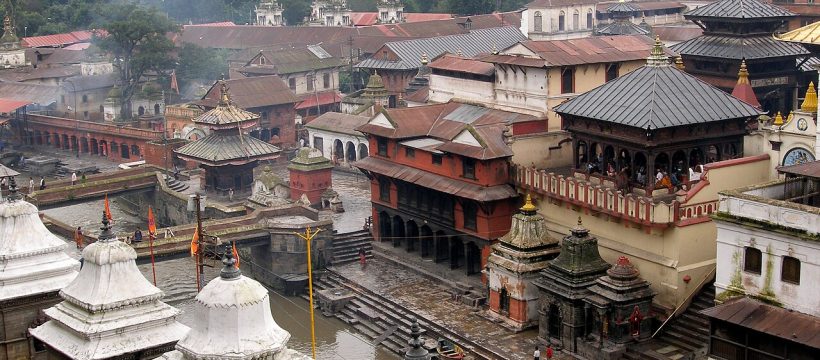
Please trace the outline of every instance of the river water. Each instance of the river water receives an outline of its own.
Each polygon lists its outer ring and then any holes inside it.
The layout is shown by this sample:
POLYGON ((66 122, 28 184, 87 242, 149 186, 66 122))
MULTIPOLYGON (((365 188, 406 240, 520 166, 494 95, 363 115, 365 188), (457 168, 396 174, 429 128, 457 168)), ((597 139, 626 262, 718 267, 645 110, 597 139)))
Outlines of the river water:
MULTIPOLYGON (((347 360, 374 359, 378 360, 397 359, 396 355, 380 347, 374 347, 361 335, 337 319, 325 317, 318 311, 315 317, 317 359, 347 360)), ((183 311, 179 319, 182 324, 191 325, 195 303, 196 287, 195 262, 190 257, 159 262, 156 267, 157 286, 165 292, 165 301, 183 311)), ((362 175, 333 172, 333 186, 342 199, 346 212, 332 215, 334 226, 339 232, 347 232, 361 229, 366 218, 370 216, 370 187, 368 179, 362 175)), ((271 290, 270 297, 272 314, 278 324, 292 334, 288 346, 309 356, 311 352, 309 306, 307 301, 298 297, 288 297, 271 290)), ((81 226, 86 233, 98 234, 103 208, 103 199, 43 211, 49 216, 73 226, 81 226)), ((110 207, 114 220, 113 227, 115 231, 133 231, 137 226, 145 228, 145 220, 123 211, 119 205, 117 197, 110 197, 110 207)), ((217 276, 222 265, 212 259, 205 269, 207 281, 217 276)), ((145 277, 151 282, 153 276, 150 263, 138 266, 145 277)), ((71 247, 69 253, 76 258, 80 256, 79 251, 71 247)), ((274 170, 286 177, 286 170, 282 168, 274 170)))

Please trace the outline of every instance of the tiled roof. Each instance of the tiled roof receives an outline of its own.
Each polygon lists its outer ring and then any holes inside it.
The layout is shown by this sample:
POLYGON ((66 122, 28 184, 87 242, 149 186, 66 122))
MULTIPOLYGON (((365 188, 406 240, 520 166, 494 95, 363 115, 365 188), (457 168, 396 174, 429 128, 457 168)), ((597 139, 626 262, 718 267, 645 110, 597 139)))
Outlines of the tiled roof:
POLYGON ((74 91, 74 90, 78 91, 96 89, 108 88, 113 87, 118 79, 117 74, 113 73, 106 74, 81 76, 73 76, 63 81, 63 87, 67 90, 74 91), (75 85, 72 88, 71 84, 75 85))
POLYGON ((795 43, 778 41, 770 36, 738 37, 705 35, 670 46, 670 48, 684 56, 695 56, 741 60, 760 59, 771 58, 805 56, 811 54, 801 44, 795 43))
MULTIPOLYGON (((246 109, 294 103, 298 103, 300 100, 288 87, 286 83, 279 77, 275 75, 262 76, 225 80, 230 92, 232 102, 241 108, 246 109)), ((218 82, 211 86, 211 87, 203 98, 195 103, 207 107, 215 107, 219 101, 220 97, 219 87, 215 86, 218 82)))
POLYGON ((781 7, 758 0, 721 0, 697 8, 686 12, 684 15, 687 19, 710 18, 739 19, 752 19, 793 17, 797 15, 781 7))
POLYGON ((241 135, 230 135, 213 133, 203 138, 194 141, 175 150, 175 153, 187 160, 197 161, 210 165, 219 165, 228 163, 267 159, 275 158, 281 150, 275 146, 245 134, 241 135))
POLYGON ((445 70, 479 75, 490 76, 494 74, 495 68, 493 64, 488 62, 456 56, 457 55, 445 54, 430 63, 429 68, 434 69, 445 70))
POLYGON ((60 88, 57 86, 43 85, 30 83, 8 82, 0 82, 0 98, 10 100, 24 101, 44 105, 48 105, 57 101, 61 92, 60 88))
POLYGON ((358 127, 367 123, 371 117, 333 112, 327 112, 312 120, 304 126, 307 127, 305 128, 323 130, 357 136, 364 136, 361 132, 354 130, 358 127))
POLYGON ((596 11, 599 13, 606 13, 611 12, 610 8, 617 6, 616 10, 624 11, 630 8, 634 8, 636 9, 631 11, 644 11, 666 9, 676 9, 685 8, 686 6, 676 1, 633 1, 629 2, 619 3, 614 5, 610 2, 601 2, 596 5, 596 11), (619 4, 624 4, 623 6, 619 6, 619 4))
POLYGON ((640 26, 629 21, 616 21, 600 27, 595 30, 596 35, 649 35, 650 31, 640 26))
POLYGON ((503 27, 475 30, 467 34, 452 35, 422 39, 393 42, 388 42, 384 46, 397 55, 399 60, 394 61, 372 58, 364 60, 355 66, 360 68, 377 69, 415 69, 421 66, 421 55, 425 54, 432 59, 446 52, 455 53, 459 51, 465 56, 472 57, 479 54, 492 52, 494 47, 498 49, 506 48, 520 41, 527 40, 517 27, 503 27))
POLYGON ((753 107, 710 85, 672 66, 645 66, 620 77, 556 106, 554 110, 563 116, 569 115, 642 128, 646 128, 650 126, 654 129, 672 127, 690 124, 758 116, 762 113, 753 107))
POLYGON ((542 58, 546 62, 546 66, 561 66, 626 61, 644 59, 648 56, 653 45, 653 41, 645 35, 618 35, 616 36, 598 36, 569 40, 541 41, 522 41, 522 45, 542 58))
POLYGON ((342 96, 339 92, 335 90, 327 91, 306 94, 302 96, 303 100, 296 105, 295 109, 299 110, 303 109, 316 107, 318 105, 326 105, 330 104, 339 103, 342 101, 342 96))
MULTIPOLYGON (((39 36, 29 37, 22 38, 21 45, 25 47, 59 47, 82 42, 87 42, 92 39, 94 32, 86 30, 81 31, 76 31, 68 33, 39 36)), ((104 30, 98 30, 98 34, 105 34, 104 30)))
POLYGON ((787 42, 792 42, 815 45, 820 45, 820 21, 819 21, 779 35, 774 36, 776 39, 787 42))
MULTIPOLYGON (((527 8, 541 8, 545 7, 549 8, 554 7, 559 7, 579 5, 584 4, 584 0, 536 0, 531 2, 526 5, 527 8)), ((587 0, 586 3, 590 5, 593 5, 597 3, 597 1, 587 0)))
POLYGON ((8 69, 0 70, 0 79, 7 81, 24 82, 34 80, 54 78, 66 78, 81 74, 81 70, 79 65, 71 65, 69 66, 43 67, 34 68, 32 67, 26 67, 14 69, 8 69))
POLYGON ((310 46, 314 48, 313 52, 310 47, 305 45, 279 45, 281 46, 259 47, 249 48, 232 56, 229 60, 245 62, 245 67, 240 70, 240 72, 275 74, 280 75, 304 72, 315 70, 331 68, 346 65, 344 59, 333 57, 320 58, 315 52, 322 49, 317 46, 310 46), (249 63, 259 56, 264 56, 266 60, 266 66, 249 63))

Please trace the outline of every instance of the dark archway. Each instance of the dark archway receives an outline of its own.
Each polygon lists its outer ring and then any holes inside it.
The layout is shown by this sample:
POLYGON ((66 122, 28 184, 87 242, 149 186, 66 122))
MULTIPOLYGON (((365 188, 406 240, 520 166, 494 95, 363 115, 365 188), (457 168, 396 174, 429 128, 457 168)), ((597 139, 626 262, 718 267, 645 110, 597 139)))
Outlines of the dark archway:
POLYGON ((271 133, 269 129, 265 128, 261 130, 260 134, 260 138, 262 141, 269 142, 271 139, 271 133))
POLYGON ((392 237, 391 224, 391 217, 384 211, 379 213, 379 240, 384 241, 392 237))
POLYGON ((260 132, 259 130, 251 130, 249 134, 250 136, 255 138, 257 139, 261 139, 260 132))
POLYGON ((347 142, 346 145, 346 160, 349 162, 355 162, 356 160, 356 150, 355 145, 351 142, 347 142))
POLYGON ((137 157, 141 156, 140 155, 140 150, 139 146, 135 145, 132 145, 131 148, 131 154, 137 157))
POLYGON ((405 233, 404 220, 399 216, 397 215, 392 218, 392 243, 394 247, 399 247, 402 245, 402 241, 404 241, 405 233))
POLYGON ((418 241, 419 231, 418 225, 412 220, 407 222, 405 227, 406 231, 406 252, 412 252, 416 250, 418 241))
POLYGON ((721 159, 721 153, 719 148, 713 145, 709 145, 707 149, 707 153, 706 156, 707 158, 706 163, 710 163, 718 161, 721 159))
POLYGON ((79 151, 79 142, 77 137, 73 135, 70 138, 70 149, 74 151, 79 151))
POLYGON ((611 145, 607 145, 604 149, 603 157, 604 159, 604 163, 602 167, 602 172, 609 176, 613 176, 616 174, 615 155, 615 150, 611 145))
POLYGON ((47 145, 51 145, 52 143, 51 134, 48 132, 44 132, 43 135, 44 144, 47 145))
POLYGON ((562 320, 561 316, 560 309, 557 304, 549 304, 548 317, 548 334, 550 338, 560 340, 561 336, 562 320))
POLYGON ((39 130, 35 130, 34 133, 34 141, 36 145, 42 145, 43 141, 41 132, 39 130))
POLYGON ((687 154, 682 150, 678 150, 673 154, 672 159, 672 173, 679 174, 683 173, 686 168, 687 170, 687 154))
POLYGON ((69 136, 66 134, 62 134, 62 141, 61 141, 63 149, 69 149, 70 147, 69 140, 69 136))
POLYGON ((334 154, 333 158, 338 162, 339 162, 344 159, 344 146, 341 140, 337 139, 334 140, 333 154, 334 154))
POLYGON ((155 104, 154 107, 154 114, 156 115, 160 115, 161 108, 159 104, 155 104))
POLYGON ((587 163, 589 162, 588 149, 587 143, 583 141, 579 141, 576 146, 576 162, 575 167, 580 169, 582 168, 588 171, 587 163))
POLYGON ((470 275, 480 273, 482 269, 481 258, 481 252, 480 248, 476 243, 471 241, 467 243, 465 247, 466 253, 465 257, 466 265, 466 269, 467 275, 470 275))
MULTIPOLYGON (((634 158, 633 173, 633 180, 642 185, 646 185, 647 175, 647 158, 643 152, 636 153, 634 158)), ((649 176, 654 176, 654 174, 649 174, 649 176)))
POLYGON ((129 152, 129 148, 127 144, 120 144, 120 153, 121 157, 125 159, 129 159, 130 157, 129 152))
POLYGON ((449 247, 448 238, 443 231, 437 231, 435 234, 435 245, 434 243, 435 251, 435 255, 434 262, 437 263, 448 259, 449 255, 449 247))
POLYGON ((458 237, 455 236, 450 238, 449 258, 450 262, 450 268, 455 269, 464 266, 465 262, 465 249, 463 241, 458 237))
POLYGON ((91 154, 98 155, 99 153, 99 145, 97 139, 93 138, 91 138, 90 143, 90 150, 91 154))
POLYGON ((704 160, 704 156, 702 151, 700 148, 696 148, 692 150, 691 149, 689 156, 689 167, 695 167, 695 166, 703 164, 704 160))
POLYGON ((88 138, 83 137, 80 141, 80 148, 83 154, 84 153, 89 153, 89 145, 88 138))
POLYGON ((670 168, 670 161, 669 156, 665 153, 659 153, 655 158, 654 167, 656 171, 660 170, 664 172, 668 172, 670 168))
POLYGON ((429 226, 424 225, 420 228, 421 256, 424 257, 428 257, 433 253, 434 244, 433 246, 434 236, 432 231, 429 226))
POLYGON ((358 160, 360 160, 366 158, 368 155, 368 150, 367 146, 363 143, 360 143, 358 146, 358 160))
POLYGON ((138 109, 138 115, 141 116, 145 114, 145 108, 143 106, 139 106, 138 109))

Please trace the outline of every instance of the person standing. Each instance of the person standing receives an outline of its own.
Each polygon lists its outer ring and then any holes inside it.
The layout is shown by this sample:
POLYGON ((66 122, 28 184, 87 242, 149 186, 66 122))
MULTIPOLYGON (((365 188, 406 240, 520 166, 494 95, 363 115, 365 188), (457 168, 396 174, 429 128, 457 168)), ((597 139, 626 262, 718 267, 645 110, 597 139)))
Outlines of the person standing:
POLYGON ((533 355, 533 359, 536 360, 540 360, 540 351, 538 346, 536 344, 535 349, 533 355))
POLYGON ((75 230, 74 238, 77 249, 80 249, 83 245, 83 234, 81 228, 82 227, 77 227, 76 232, 75 230))
POLYGON ((134 233, 134 235, 133 242, 137 243, 142 241, 142 234, 140 229, 136 229, 136 230, 134 233))
POLYGON ((364 269, 366 266, 366 252, 364 248, 365 247, 360 247, 359 250, 358 254, 359 256, 361 268, 364 269))
POLYGON ((233 201, 234 192, 233 188, 230 188, 228 192, 229 200, 229 201, 233 201))
POLYGON ((76 172, 72 172, 71 177, 71 182, 72 186, 76 184, 77 180, 77 177, 76 172))
POLYGON ((547 348, 546 350, 546 354, 547 360, 551 360, 553 356, 553 350, 550 343, 547 348))
POLYGON ((43 176, 41 176, 39 187, 40 190, 42 190, 46 189, 46 184, 45 180, 43 176))
POLYGON ((30 177, 29 182, 28 192, 30 193, 34 191, 35 182, 34 181, 32 177, 30 177))

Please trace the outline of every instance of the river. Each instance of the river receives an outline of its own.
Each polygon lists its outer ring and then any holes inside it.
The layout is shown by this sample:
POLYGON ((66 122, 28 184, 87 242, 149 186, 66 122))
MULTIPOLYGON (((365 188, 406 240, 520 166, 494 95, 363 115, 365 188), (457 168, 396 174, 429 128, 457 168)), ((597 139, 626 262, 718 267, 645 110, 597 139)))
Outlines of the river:
MULTIPOLYGON (((396 355, 380 347, 375 347, 348 325, 335 318, 327 318, 317 312, 315 319, 317 350, 317 359, 347 360, 374 359, 378 360, 399 359, 396 355)), ((195 264, 192 258, 183 258, 163 261, 156 264, 157 286, 165 292, 165 301, 183 311, 179 319, 182 324, 191 325, 196 293, 195 264)), ((361 229, 365 219, 371 215, 370 206, 370 187, 368 179, 362 175, 333 172, 333 185, 343 202, 346 212, 332 215, 334 226, 340 233, 361 229)), ((310 325, 308 302, 298 297, 287 297, 271 290, 270 294, 271 308, 275 321, 292 335, 287 347, 300 351, 308 356, 311 352, 310 325)), ((103 209, 103 199, 43 211, 49 216, 73 226, 80 226, 88 233, 98 233, 103 209)), ((131 231, 138 226, 145 227, 143 219, 123 211, 118 202, 117 197, 110 197, 110 207, 114 221, 113 226, 115 231, 131 231)), ((216 261, 210 261, 211 267, 206 267, 206 280, 217 277, 221 264, 216 261)), ((152 277, 151 264, 139 265, 142 274, 150 281, 152 277)), ((76 258, 81 254, 71 246, 69 253, 76 258)), ((277 173, 284 174, 285 170, 277 167, 277 173)))

